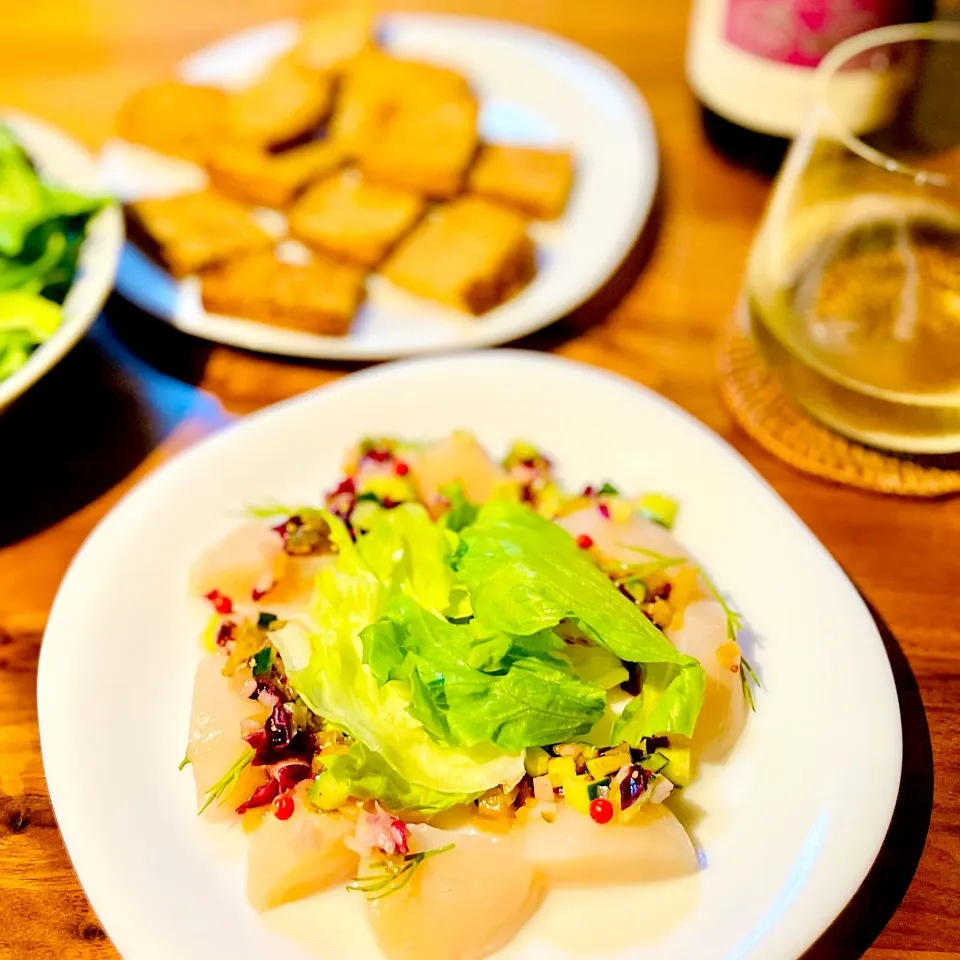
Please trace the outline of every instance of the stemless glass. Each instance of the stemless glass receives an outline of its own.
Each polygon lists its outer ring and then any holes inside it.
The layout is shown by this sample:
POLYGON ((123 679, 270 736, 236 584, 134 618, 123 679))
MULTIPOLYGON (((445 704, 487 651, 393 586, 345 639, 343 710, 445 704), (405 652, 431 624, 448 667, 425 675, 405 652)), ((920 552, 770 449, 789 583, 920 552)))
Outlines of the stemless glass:
POLYGON ((960 24, 930 23, 882 28, 853 37, 830 52, 819 67, 820 98, 784 163, 751 253, 746 288, 752 332, 759 349, 787 391, 810 414, 838 432, 879 448, 912 453, 960 452, 960 24))

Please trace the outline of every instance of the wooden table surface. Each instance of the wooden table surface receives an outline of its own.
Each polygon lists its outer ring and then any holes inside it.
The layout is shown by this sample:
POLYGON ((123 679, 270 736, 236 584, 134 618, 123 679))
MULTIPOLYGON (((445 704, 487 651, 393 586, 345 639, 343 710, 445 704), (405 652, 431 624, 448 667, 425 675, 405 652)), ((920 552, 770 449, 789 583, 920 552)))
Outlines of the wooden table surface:
MULTIPOLYGON (((661 140, 664 173, 656 229, 649 233, 647 260, 577 314, 523 343, 613 370, 664 393, 725 437, 753 463, 835 555, 881 617, 901 696, 906 760, 897 814, 880 858, 856 899, 809 954, 809 960, 866 956, 874 960, 960 960, 960 549, 960 502, 901 502, 831 486, 799 475, 762 451, 737 428, 718 397, 714 365, 714 336, 735 302, 746 255, 769 186, 760 178, 731 166, 703 143, 694 102, 683 80, 683 56, 688 4, 677 0, 390 0, 385 8, 430 9, 522 20, 571 38, 609 58, 639 86, 651 105, 661 140)), ((118 498, 170 454, 232 418, 345 375, 351 367, 270 359, 193 341, 114 299, 86 341, 0 421, 0 957, 100 959, 117 956, 81 890, 60 838, 45 787, 37 727, 35 680, 42 633, 60 578, 83 539, 118 498)), ((169 69, 181 56, 229 31, 298 11, 296 0, 31 0, 0 0, 0 102, 37 113, 95 146, 107 135, 115 110, 130 92, 169 69)), ((839 729, 838 742, 856 765, 856 744, 846 744, 839 729)), ((97 697, 95 664, 85 681, 97 697)), ((831 789, 811 778, 810 789, 831 789)))

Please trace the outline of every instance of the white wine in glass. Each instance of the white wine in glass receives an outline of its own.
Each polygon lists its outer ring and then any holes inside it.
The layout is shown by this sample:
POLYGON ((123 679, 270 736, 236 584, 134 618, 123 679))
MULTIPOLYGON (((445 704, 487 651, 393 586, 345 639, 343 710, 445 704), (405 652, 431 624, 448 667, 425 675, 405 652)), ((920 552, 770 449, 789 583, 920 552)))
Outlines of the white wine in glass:
POLYGON ((747 279, 747 300, 755 343, 790 395, 812 415, 840 433, 879 448, 912 453, 960 452, 960 24, 933 23, 882 28, 850 39, 829 54, 819 68, 820 100, 784 163, 752 252, 747 279), (852 65, 861 80, 851 86, 852 65))

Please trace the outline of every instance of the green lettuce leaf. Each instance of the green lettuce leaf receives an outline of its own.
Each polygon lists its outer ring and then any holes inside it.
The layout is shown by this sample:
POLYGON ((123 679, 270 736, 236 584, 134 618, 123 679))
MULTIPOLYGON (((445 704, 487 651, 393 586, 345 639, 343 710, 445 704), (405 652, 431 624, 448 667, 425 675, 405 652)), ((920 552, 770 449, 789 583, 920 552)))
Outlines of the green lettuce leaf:
MULTIPOLYGON (((339 553, 336 563, 320 571, 310 613, 316 632, 283 631, 270 634, 283 657, 290 682, 312 711, 343 728, 401 780, 418 789, 447 797, 447 807, 501 784, 514 785, 524 773, 522 756, 507 754, 490 744, 468 748, 453 748, 436 743, 409 710, 410 693, 404 684, 392 683, 381 686, 362 659, 361 631, 382 616, 391 597, 409 592, 420 602, 444 608, 443 588, 426 578, 426 571, 436 569, 437 556, 421 556, 426 550, 409 549, 421 525, 416 516, 421 507, 406 506, 383 512, 376 525, 394 527, 367 543, 370 534, 355 545, 341 520, 325 512, 331 538, 339 553)), ((444 532, 432 529, 428 542, 445 557, 449 545, 444 532)), ((448 593, 454 579, 447 569, 448 593)), ((424 511, 421 520, 433 527, 424 511)))
POLYGON ((0 254, 15 258, 22 253, 32 230, 47 221, 58 219, 63 220, 90 216, 106 205, 103 200, 84 196, 46 184, 40 179, 28 157, 8 129, 0 126, 0 254))
POLYGON ((404 504, 378 515, 366 534, 358 539, 355 549, 358 556, 385 588, 388 596, 399 593, 412 597, 429 610, 458 617, 469 614, 469 607, 466 593, 460 585, 449 563, 460 541, 456 534, 432 522, 426 509, 418 504, 404 504))
POLYGON ((0 125, 0 380, 14 373, 26 363, 34 349, 60 326, 61 316, 59 308, 72 284, 89 218, 106 204, 103 200, 86 197, 53 186, 42 181, 26 154, 6 127, 0 125))
POLYGON ((672 664, 655 663, 645 667, 641 694, 630 701, 613 725, 612 742, 626 741, 636 747, 643 738, 672 733, 691 738, 703 702, 704 692, 704 679, 702 671, 682 670, 678 672, 672 664))
POLYGON ((14 332, 25 333, 35 345, 47 340, 59 327, 62 319, 59 306, 35 294, 21 291, 8 291, 0 293, 0 336, 14 332))
POLYGON ((620 658, 605 648, 596 646, 595 645, 567 645, 561 655, 570 663, 575 673, 581 680, 598 685, 607 691, 629 680, 629 673, 620 658))
POLYGON ((476 519, 478 508, 466 498, 462 486, 458 481, 441 488, 439 492, 450 504, 448 511, 440 518, 439 522, 451 531, 458 532, 471 523, 476 519))
POLYGON ((33 351, 55 333, 62 321, 61 310, 59 306, 36 294, 22 290, 0 292, 0 380, 16 372, 24 365, 33 351))
POLYGON ((505 501, 491 501, 482 507, 475 522, 460 533, 466 548, 455 558, 456 570, 469 590, 474 614, 486 625, 512 635, 531 634, 557 625, 565 620, 574 622, 591 639, 625 661, 662 667, 656 674, 662 689, 641 690, 640 699, 650 701, 655 695, 658 704, 632 708, 653 724, 666 720, 671 724, 661 729, 645 730, 644 735, 686 731, 695 722, 703 703, 703 671, 696 659, 680 653, 628 598, 624 597, 566 531, 523 506, 505 501))
POLYGON ((387 763, 383 757, 369 750, 364 744, 357 742, 345 753, 333 756, 325 760, 325 768, 311 786, 310 797, 321 809, 334 809, 348 797, 378 800, 391 811, 415 810, 427 814, 439 812, 453 805, 471 802, 479 793, 452 794, 435 791, 428 787, 413 784, 387 763))
POLYGON ((408 596, 396 596, 388 606, 385 618, 367 627, 361 635, 366 660, 379 684, 401 681, 412 686, 410 710, 433 738, 453 746, 470 747, 490 742, 507 751, 565 741, 590 730, 605 709, 605 688, 579 678, 566 660, 554 655, 564 644, 551 634, 512 638, 483 631, 475 621, 468 624, 454 624, 427 611, 408 596), (476 645, 482 652, 474 657, 476 645))

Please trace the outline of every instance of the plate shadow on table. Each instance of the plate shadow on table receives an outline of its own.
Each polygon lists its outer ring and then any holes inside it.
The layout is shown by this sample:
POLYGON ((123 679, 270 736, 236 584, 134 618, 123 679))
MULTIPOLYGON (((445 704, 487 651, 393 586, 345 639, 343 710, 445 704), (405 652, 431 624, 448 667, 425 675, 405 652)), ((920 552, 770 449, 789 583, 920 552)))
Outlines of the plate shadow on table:
POLYGON ((876 861, 857 892, 840 915, 800 960, 854 960, 861 957, 888 923, 907 892, 923 852, 931 817, 934 793, 934 768, 929 726, 916 680, 907 659, 894 636, 875 608, 863 597, 879 629, 892 668, 899 702, 902 727, 903 761, 898 798, 889 829, 876 861))
POLYGON ((186 384, 196 386, 201 382, 213 344, 177 330, 170 324, 153 316, 114 292, 106 305, 103 318, 112 334, 137 358, 158 372, 186 384))
POLYGON ((200 420, 212 430, 226 418, 217 400, 197 389, 184 368, 170 375, 126 347, 102 314, 86 337, 53 369, 17 401, 0 414, 0 448, 7 456, 3 473, 4 507, 0 514, 0 548, 37 533, 88 505, 129 475, 184 419, 200 420))
POLYGON ((514 348, 547 351, 556 349, 566 342, 585 333, 592 327, 601 323, 612 313, 631 291, 653 254, 659 237, 664 215, 665 199, 664 176, 661 172, 651 210, 643 228, 618 268, 592 296, 569 314, 548 327, 509 344, 514 348))

